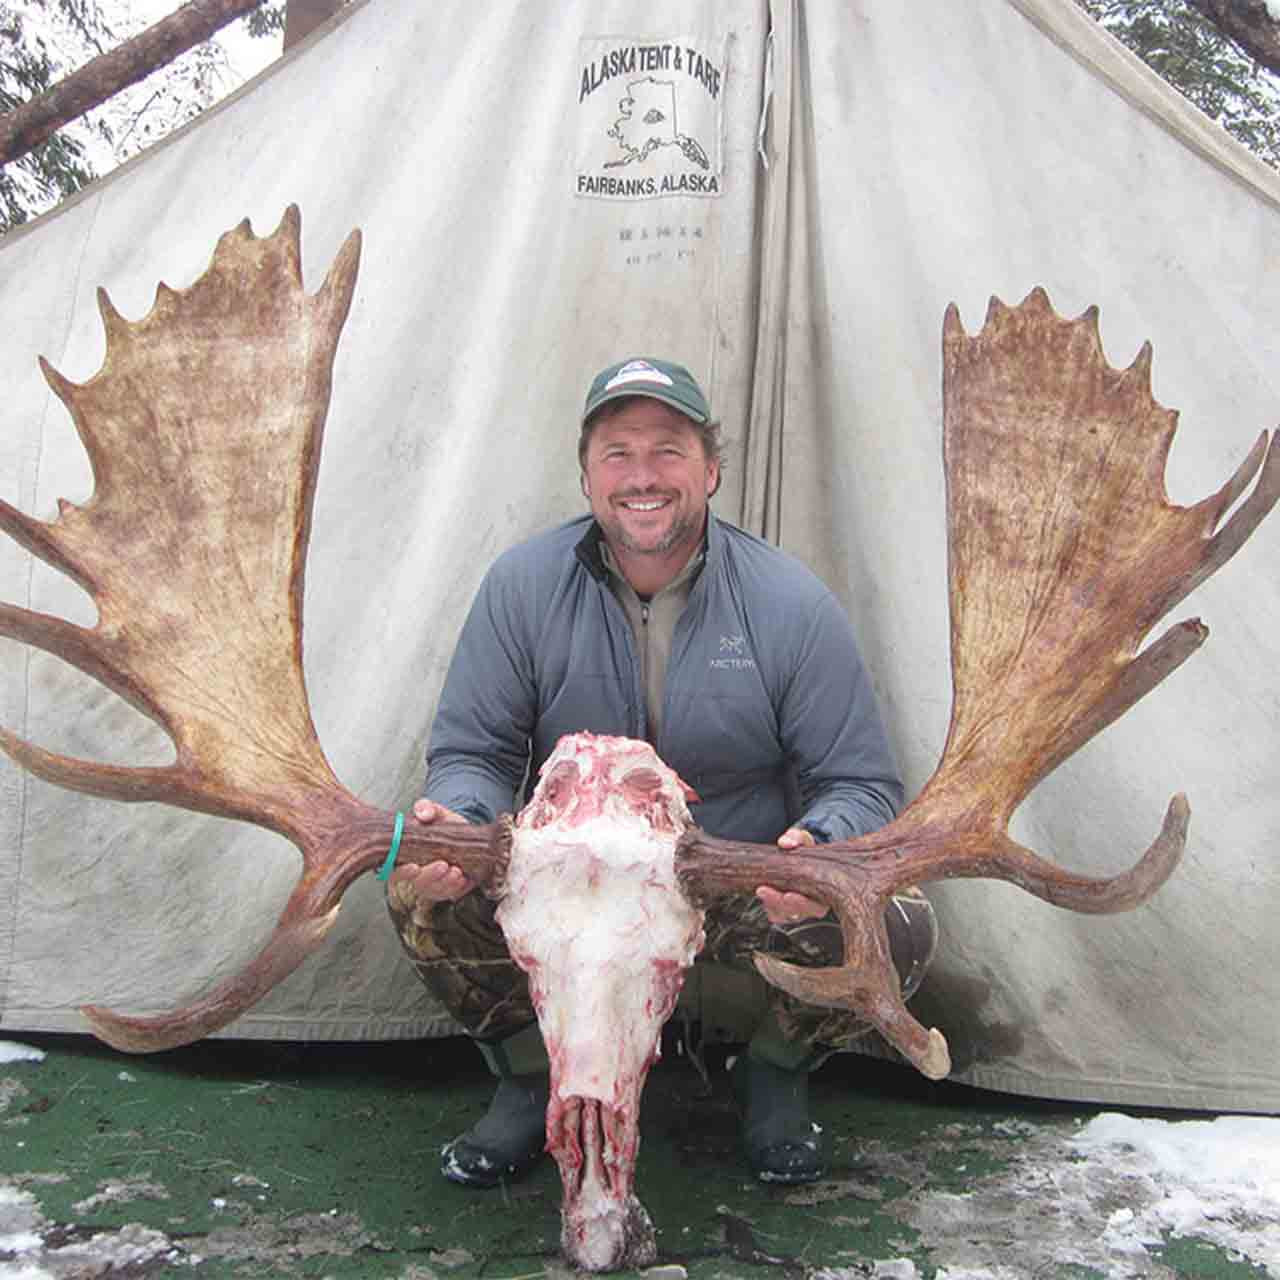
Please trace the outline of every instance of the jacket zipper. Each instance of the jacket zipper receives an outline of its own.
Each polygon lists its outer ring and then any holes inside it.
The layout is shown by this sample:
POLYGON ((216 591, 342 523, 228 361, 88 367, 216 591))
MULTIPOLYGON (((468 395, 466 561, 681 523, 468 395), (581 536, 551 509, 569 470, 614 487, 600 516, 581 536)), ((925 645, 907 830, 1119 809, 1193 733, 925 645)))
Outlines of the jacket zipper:
POLYGON ((644 731, 643 738, 649 740, 648 707, 649 659, 647 630, 650 613, 649 603, 641 602, 640 610, 641 624, 639 663, 640 673, 641 719, 644 731))

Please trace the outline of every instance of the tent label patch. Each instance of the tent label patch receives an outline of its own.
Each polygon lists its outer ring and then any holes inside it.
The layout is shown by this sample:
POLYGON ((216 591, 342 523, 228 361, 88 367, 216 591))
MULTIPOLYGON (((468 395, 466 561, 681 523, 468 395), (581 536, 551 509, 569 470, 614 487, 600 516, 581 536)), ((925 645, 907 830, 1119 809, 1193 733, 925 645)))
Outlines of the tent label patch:
POLYGON ((577 85, 578 137, 574 178, 576 196, 627 201, 677 196, 714 197, 722 192, 721 122, 725 71, 723 47, 718 52, 707 42, 689 36, 647 40, 619 37, 586 38, 581 42, 577 85))

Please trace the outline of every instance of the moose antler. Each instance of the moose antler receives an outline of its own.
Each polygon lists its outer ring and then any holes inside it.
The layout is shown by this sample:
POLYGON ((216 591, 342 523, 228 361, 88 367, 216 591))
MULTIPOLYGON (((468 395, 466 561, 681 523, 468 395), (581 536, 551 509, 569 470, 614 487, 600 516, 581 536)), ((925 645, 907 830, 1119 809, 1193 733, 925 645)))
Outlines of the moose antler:
POLYGON ((961 876, 1004 879, 1055 905, 1079 912, 1116 912, 1138 905, 1164 882, 1181 856, 1190 812, 1183 795, 1173 797, 1159 837, 1133 869, 1111 879, 1090 879, 1065 872, 1012 841, 1006 828, 1013 811, 1041 779, 1179 666, 1208 636, 1199 620, 1180 623, 1139 655, 1141 639, 1165 613, 1234 554, 1280 497, 1280 451, 1264 432, 1239 469, 1218 492, 1188 509, 1169 504, 1162 479, 1178 416, 1152 400, 1149 343, 1122 373, 1103 357, 1094 307, 1072 322, 1056 316, 1043 289, 1036 289, 1015 309, 993 299, 982 331, 971 339, 951 306, 944 322, 944 447, 947 482, 953 704, 949 732, 940 763, 919 797, 891 824, 871 835, 792 853, 687 834, 676 859, 682 883, 697 903, 767 883, 827 902, 840 920, 846 949, 842 968, 802 969, 759 954, 755 962, 767 979, 807 1002, 856 1009, 925 1074, 938 1079, 951 1069, 945 1038, 908 1014, 891 961, 883 915, 892 893, 908 885, 961 876), (1258 485, 1224 526, 1217 525, 1261 470, 1258 485))
MULTIPOLYGON (((273 236, 256 239, 246 221, 220 239, 207 272, 185 291, 160 286, 150 314, 130 324, 98 293, 108 343, 104 366, 89 382, 74 385, 41 361, 47 380, 70 411, 94 470, 95 493, 83 507, 60 501, 58 519, 44 524, 0 502, 0 529, 83 586, 97 604, 99 620, 91 629, 10 605, 0 605, 0 633, 57 655, 92 676, 158 723, 175 743, 175 763, 153 769, 111 766, 51 754, 0 729, 0 747, 34 774, 62 786, 119 800, 158 801, 259 824, 287 836, 302 853, 303 871, 269 941, 244 972, 215 988, 196 1004, 157 1018, 125 1018, 93 1006, 84 1011, 98 1035, 120 1049, 144 1051, 186 1043, 228 1023, 294 969, 329 931, 346 887, 388 852, 395 815, 366 806, 338 783, 316 738, 304 684, 302 660, 303 585, 315 485, 337 341, 352 299, 361 242, 357 231, 346 240, 318 294, 308 297, 301 286, 299 212, 291 206, 273 236)), ((505 827, 423 826, 410 819, 399 852, 401 862, 452 861, 490 887, 500 877, 509 838, 505 827)))

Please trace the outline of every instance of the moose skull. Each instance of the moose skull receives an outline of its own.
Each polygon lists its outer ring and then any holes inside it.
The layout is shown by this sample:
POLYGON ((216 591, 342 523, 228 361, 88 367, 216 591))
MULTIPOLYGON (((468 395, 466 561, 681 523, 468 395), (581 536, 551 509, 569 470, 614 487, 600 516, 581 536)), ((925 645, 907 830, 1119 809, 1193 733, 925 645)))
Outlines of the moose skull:
POLYGON ((673 1010, 687 969, 703 944, 703 912, 692 906, 678 886, 673 863, 678 838, 692 823, 685 801, 692 793, 645 742, 581 733, 563 738, 545 763, 534 795, 515 823, 504 897, 497 914, 514 960, 528 973, 532 997, 551 1062, 551 1089, 547 1117, 548 1148, 558 1164, 563 1184, 562 1247, 572 1262, 588 1271, 652 1263, 657 1252, 651 1220, 632 1192, 640 1096, 649 1069, 660 1053, 660 1029, 673 1010))

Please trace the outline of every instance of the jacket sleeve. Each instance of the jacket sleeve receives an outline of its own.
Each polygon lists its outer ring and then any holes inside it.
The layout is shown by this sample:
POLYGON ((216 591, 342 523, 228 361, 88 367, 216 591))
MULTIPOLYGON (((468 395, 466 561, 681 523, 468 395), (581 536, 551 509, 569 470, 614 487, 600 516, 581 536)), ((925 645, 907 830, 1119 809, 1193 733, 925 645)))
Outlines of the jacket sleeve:
POLYGON ((778 709, 779 733, 799 785, 802 813, 798 824, 810 829, 821 843, 876 831, 894 817, 903 801, 903 785, 891 752, 875 693, 862 661, 850 621, 837 600, 828 592, 807 620, 778 709))
POLYGON ((516 807, 516 793, 525 777, 537 704, 527 600, 519 572, 505 556, 495 563, 484 579, 464 625, 447 674, 431 732, 427 754, 426 796, 475 822, 486 823, 516 807))

